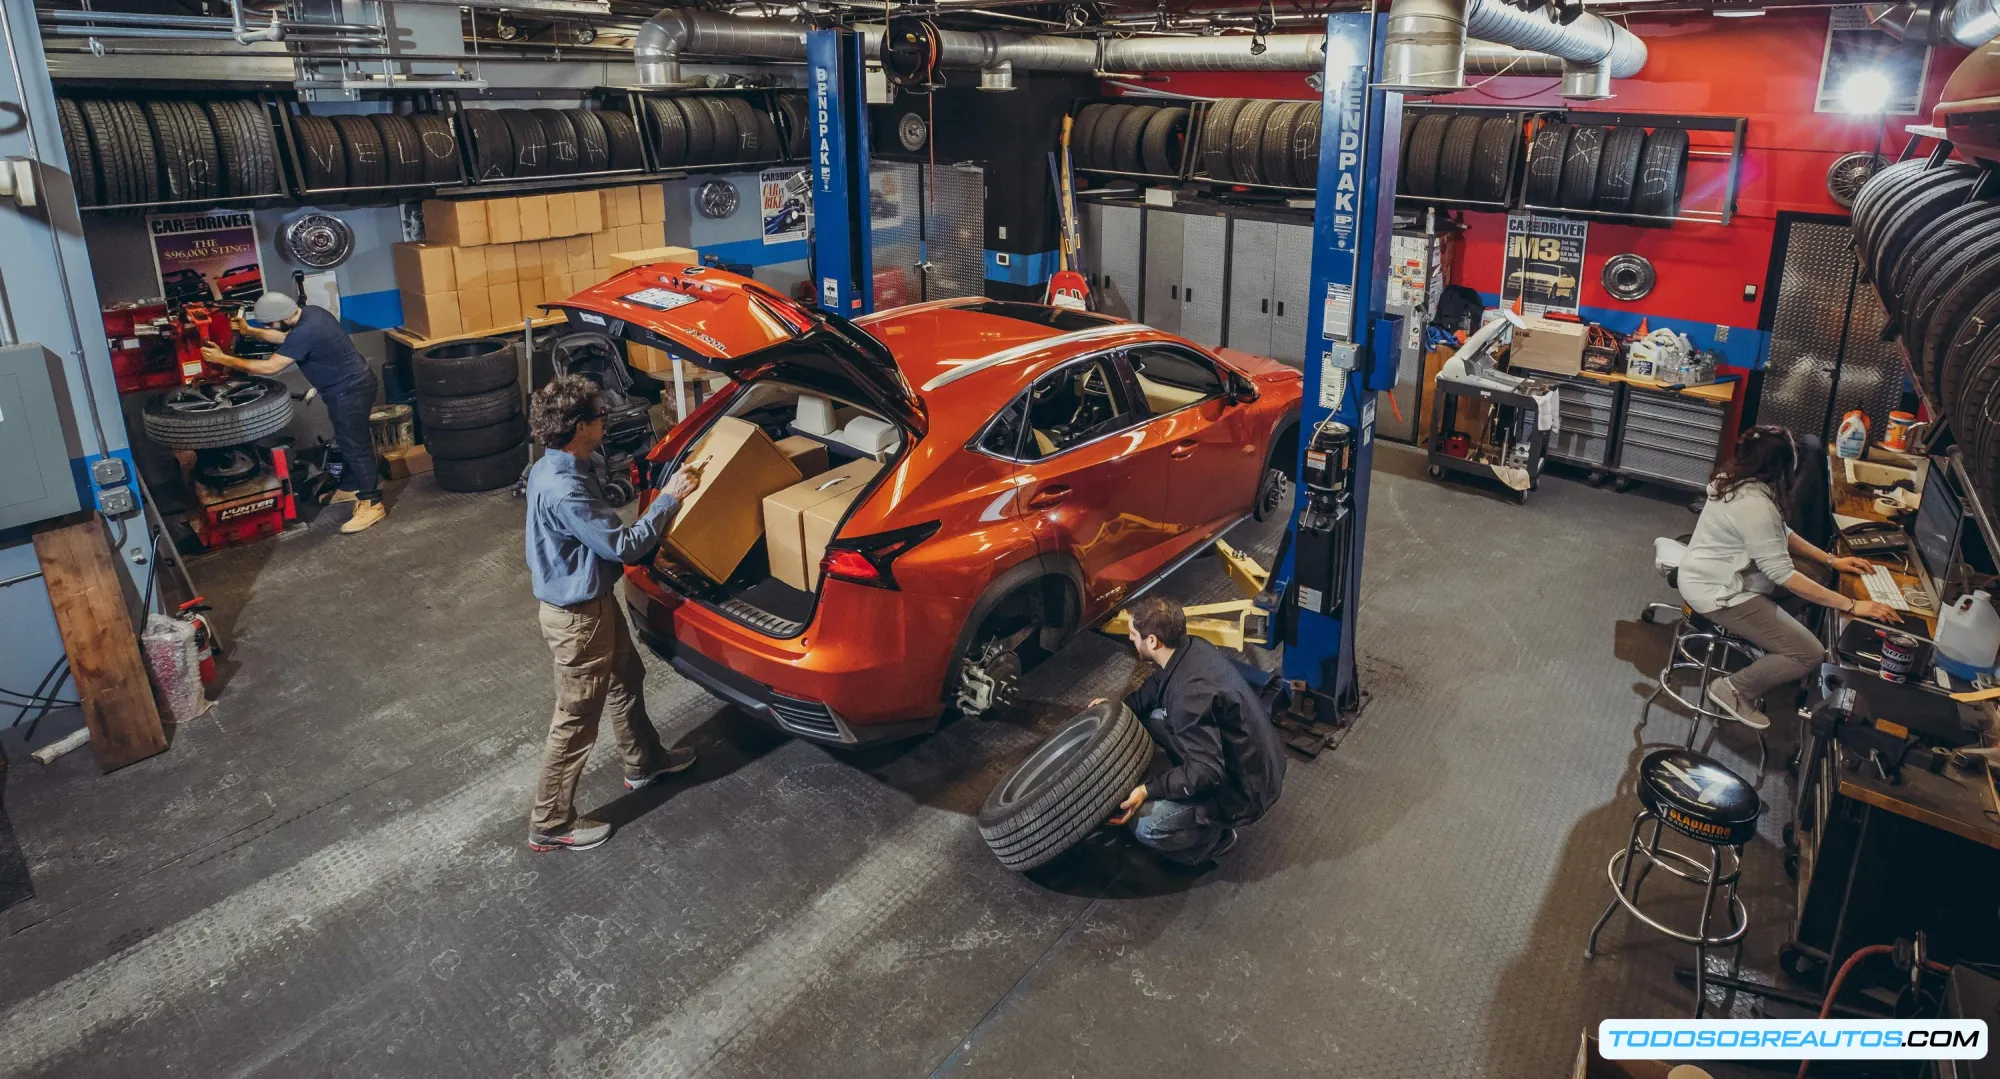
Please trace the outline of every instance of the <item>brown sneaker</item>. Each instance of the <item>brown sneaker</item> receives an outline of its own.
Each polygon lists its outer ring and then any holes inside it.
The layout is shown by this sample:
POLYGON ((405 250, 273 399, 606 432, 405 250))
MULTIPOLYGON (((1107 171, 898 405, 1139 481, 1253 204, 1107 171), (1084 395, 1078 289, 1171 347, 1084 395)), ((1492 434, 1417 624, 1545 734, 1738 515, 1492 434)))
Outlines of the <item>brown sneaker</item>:
POLYGON ((568 828, 560 832, 544 833, 531 830, 528 844, 531 850, 542 852, 563 848, 575 851, 587 850, 602 845, 611 836, 611 825, 580 817, 568 828))
POLYGON ((374 501, 357 500, 351 518, 341 526, 340 531, 344 534, 356 533, 367 529, 378 523, 386 517, 386 507, 382 502, 374 501))

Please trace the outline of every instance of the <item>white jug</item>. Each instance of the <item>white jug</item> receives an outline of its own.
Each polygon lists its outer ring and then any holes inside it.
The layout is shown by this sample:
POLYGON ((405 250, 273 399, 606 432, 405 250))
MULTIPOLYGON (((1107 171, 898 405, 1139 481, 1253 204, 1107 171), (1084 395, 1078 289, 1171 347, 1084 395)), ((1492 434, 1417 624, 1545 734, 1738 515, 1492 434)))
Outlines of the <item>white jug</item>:
POLYGON ((2000 614, 1985 591, 1976 591, 1964 596, 1939 613, 1936 637, 1937 662, 1950 673, 1968 679, 1975 674, 1992 670, 2000 650, 2000 614))

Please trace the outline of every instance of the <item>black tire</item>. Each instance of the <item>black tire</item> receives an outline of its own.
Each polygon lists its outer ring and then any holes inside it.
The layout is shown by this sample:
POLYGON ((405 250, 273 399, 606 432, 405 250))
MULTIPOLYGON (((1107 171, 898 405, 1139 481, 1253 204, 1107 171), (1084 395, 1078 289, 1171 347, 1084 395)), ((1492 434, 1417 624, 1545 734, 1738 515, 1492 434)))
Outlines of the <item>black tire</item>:
POLYGON ((1886 215, 1871 249, 1863 248, 1865 279, 1875 284, 1885 306, 1893 304, 1893 271, 1913 240, 1932 223, 1964 204, 1965 197, 1976 182, 1975 176, 1940 171, 1934 180, 1928 177, 1909 191, 1886 215))
POLYGON ((1091 168, 1101 172, 1116 169, 1116 142, 1117 132, 1132 106, 1112 103, 1099 118, 1091 132, 1087 155, 1091 162, 1091 168))
POLYGON ((1981 201, 1952 207, 1919 230, 1905 245, 1903 253, 1889 269, 1886 288, 1893 300, 1890 310, 1892 321, 1906 326, 1921 290, 1940 285, 1935 273, 1942 264, 1958 261, 1961 269, 2000 236, 1994 225, 2000 222, 2000 203, 1981 201))
POLYGON ((515 175, 515 157, 511 129, 497 109, 465 109, 460 114, 462 129, 469 141, 473 178, 482 181, 510 178, 515 175))
POLYGON ((338 131, 328 118, 305 114, 294 117, 293 127, 299 143, 299 157, 306 187, 311 190, 339 189, 349 186, 349 170, 345 147, 338 131))
POLYGON ((1933 400, 1949 414, 1951 401, 1956 397, 1957 379, 1962 372, 1964 353, 1951 347, 1969 319, 1979 319, 1974 331, 1981 331, 2000 317, 2000 250, 1989 249, 1981 253, 1973 264, 1947 281, 1945 287, 1923 300, 1905 333, 1910 347, 1925 354, 1927 367, 1931 371, 1933 400))
POLYGON ((712 143, 708 164, 726 164, 739 162, 740 147, 735 117, 722 99, 707 96, 696 99, 696 103, 706 111, 712 132, 712 143))
POLYGON ((1407 189, 1410 194, 1419 197, 1433 197, 1439 194, 1437 184, 1443 139, 1452 118, 1444 114, 1432 113, 1420 117, 1412 129, 1411 144, 1405 162, 1409 174, 1407 189))
POLYGON ((490 426, 460 430, 448 429, 426 429, 426 445, 432 457, 439 460, 469 460, 498 454, 524 442, 527 437, 526 418, 517 414, 490 426))
POLYGON ((507 128, 513 150, 512 158, 513 164, 511 175, 517 178, 535 177, 549 175, 553 172, 547 140, 538 121, 531 111, 520 109, 502 109, 497 111, 507 128))
POLYGON ((1944 418, 1953 417, 1973 358, 1984 337, 2000 326, 2000 290, 1989 289, 1976 295, 1966 303, 1949 326, 1943 326, 1935 317, 1927 329, 1927 339, 1938 342, 1933 351, 1932 362, 1936 368, 1937 404, 1944 418))
POLYGON ((1140 137, 1141 162, 1145 172, 1168 176, 1178 175, 1182 159, 1182 148, 1189 115, 1187 108, 1175 107, 1163 107, 1158 109, 1146 123, 1140 137))
POLYGON ((528 446, 523 443, 489 456, 462 460, 440 458, 433 461, 433 478, 441 489, 452 492, 469 493, 488 491, 510 486, 519 480, 528 463, 528 446))
POLYGON ((1239 183, 1262 184, 1272 182, 1264 178, 1262 154, 1263 133, 1268 119, 1279 103, 1268 99, 1252 99, 1237 113, 1230 137, 1230 153, 1231 171, 1239 183))
POLYGON ((1649 134, 1642 152, 1638 178, 1632 200, 1632 213, 1654 217, 1675 217, 1680 213, 1690 138, 1685 130, 1661 127, 1649 134))
POLYGON ((1510 117, 1488 117, 1483 120, 1476 139, 1466 197, 1477 201, 1502 202, 1506 200, 1512 175, 1519 130, 1516 121, 1510 117))
POLYGON ((1640 161, 1647 136, 1644 128, 1620 126, 1610 129, 1601 154, 1596 186, 1596 208, 1607 212, 1622 213, 1630 209, 1637 184, 1640 161))
POLYGON ((1100 167, 1091 155, 1092 138, 1099 123, 1111 107, 1104 103, 1091 103, 1079 110, 1071 125, 1070 144, 1073 167, 1084 169, 1094 169, 1100 167))
POLYGON ((1865 182, 1857 194, 1850 210, 1857 243, 1865 248, 1875 214, 1884 202, 1893 198, 1902 186, 1926 170, 1929 160, 1925 157, 1917 157, 1881 168, 1865 182))
POLYGON ((1309 102, 1293 128, 1291 174, 1295 185, 1304 188, 1316 188, 1319 164, 1321 131, 1323 116, 1322 104, 1316 102, 1309 102))
POLYGON ((1260 171, 1266 182, 1286 187, 1297 186, 1292 174, 1292 139, 1306 102, 1280 102, 1267 117, 1262 134, 1259 153, 1260 171))
POLYGON ((386 154, 382 139, 375 126, 366 115, 339 115, 331 118, 343 144, 348 164, 348 179, 351 186, 366 188, 379 188, 386 185, 388 173, 386 154))
POLYGON ((169 449, 188 450, 219 448, 250 442, 279 433, 291 422, 292 402, 286 387, 276 380, 259 376, 238 376, 224 383, 196 388, 180 388, 155 395, 144 405, 143 428, 153 441, 169 449))
POLYGON ((796 160, 806 157, 808 153, 808 110, 803 94, 783 93, 776 98, 779 109, 784 118, 784 142, 787 157, 796 160))
POLYGON ((1215 102, 1205 115, 1201 142, 1202 166, 1205 173, 1210 179, 1228 183, 1236 178, 1231 162, 1231 142, 1237 116, 1249 103, 1248 99, 1226 98, 1215 102))
POLYGON ((279 193, 277 139, 269 114, 260 102, 243 99, 226 99, 207 102, 204 106, 216 135, 222 166, 224 196, 269 195, 279 193))
POLYGON ((1567 124, 1545 123, 1536 133, 1530 144, 1526 168, 1525 199, 1528 204, 1548 208, 1556 207, 1560 201, 1562 173, 1571 129, 1567 124))
POLYGON ((1141 172, 1143 168, 1141 139, 1146 126, 1159 111, 1157 106, 1130 106, 1120 117, 1112 135, 1111 157, 1114 169, 1121 172, 1141 172))
POLYGON ((1410 193, 1407 186, 1409 150, 1413 140, 1414 128, 1417 121, 1417 114, 1406 109, 1402 114, 1399 130, 1397 184, 1397 195, 1406 195, 1410 193))
POLYGON ((610 151, 606 130, 595 113, 586 109, 579 108, 564 110, 563 115, 570 124, 576 136, 576 171, 587 173, 600 172, 609 168, 610 151))
POLYGON ((759 162, 773 155, 773 151, 764 144, 761 129, 758 124, 758 110, 748 101, 739 97, 720 98, 719 104, 730 114, 735 133, 735 140, 728 160, 732 162, 759 162))
POLYGON ((512 382, 498 388, 474 394, 432 397, 419 394, 418 413, 427 431, 443 429, 464 430, 495 424, 521 413, 521 395, 517 384, 512 382))
POLYGON ((548 149, 549 173, 554 174, 569 174, 579 170, 579 152, 577 131, 566 113, 556 109, 543 108, 530 110, 542 132, 544 141, 548 149))
POLYGON ((644 101, 649 116, 656 161, 663 168, 677 167, 688 163, 688 145, 687 122, 685 115, 672 99, 650 98, 644 101))
POLYGON ((94 145, 108 205, 157 202, 159 187, 157 152, 144 113, 135 102, 124 100, 85 100, 84 114, 94 145))
POLYGON ((435 185, 452 184, 459 182, 459 147, 450 117, 436 113, 417 113, 407 117, 417 140, 420 163, 419 172, 422 183, 435 185))
POLYGON ((144 105, 160 154, 164 197, 170 201, 206 200, 220 196, 223 191, 223 167, 214 129, 207 114, 199 105, 181 101, 149 101, 144 105))
POLYGON ((514 384, 518 378, 518 349, 505 338, 473 338, 428 346, 417 351, 412 358, 413 380, 419 395, 436 398, 457 397, 484 393, 514 384))
POLYGON ((1286 467, 1272 466, 1266 469, 1259 480, 1253 505, 1253 518, 1259 522, 1264 522, 1288 511, 1291 503, 1289 471, 1286 467))
POLYGON ((678 163, 686 165, 701 165, 710 163, 714 160, 715 137, 714 123, 707 108, 696 98, 672 98, 667 101, 680 115, 685 138, 683 155, 678 163))
POLYGON ((979 833, 999 860, 1009 868, 1021 873, 1051 861, 1103 824, 1143 776, 1152 752, 1151 740, 1131 710, 1118 701, 1094 705, 1057 730, 996 786, 978 816, 979 833))
POLYGON ((1594 125, 1574 125, 1563 166, 1560 202, 1561 207, 1572 209, 1591 209, 1595 203, 1598 173, 1605 141, 1610 128, 1594 125))
POLYGON ((1447 125, 1440 154, 1436 185, 1438 194, 1444 198, 1463 199, 1469 197, 1474 155, 1483 122, 1481 117, 1474 115, 1454 116, 1447 125))
POLYGON ((102 203, 102 187, 95 155, 81 109, 75 100, 64 97, 57 99, 58 119, 64 142, 73 190, 79 206, 94 206, 102 203))
POLYGON ((642 138, 631 116, 621 111, 613 109, 592 114, 604 130, 607 152, 606 168, 610 170, 636 169, 643 167, 644 161, 642 138))
POLYGON ((424 168, 425 163, 420 136, 410 118, 399 114, 377 113, 368 117, 376 129, 384 149, 384 171, 387 185, 398 187, 422 185, 425 181, 424 168))

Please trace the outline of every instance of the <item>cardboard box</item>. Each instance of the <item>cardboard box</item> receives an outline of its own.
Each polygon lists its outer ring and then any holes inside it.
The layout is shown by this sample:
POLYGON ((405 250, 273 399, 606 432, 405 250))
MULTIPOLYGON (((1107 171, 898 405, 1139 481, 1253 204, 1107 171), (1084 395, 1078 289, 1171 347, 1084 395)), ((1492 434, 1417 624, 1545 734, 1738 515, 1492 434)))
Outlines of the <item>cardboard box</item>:
MULTIPOLYGON (((816 589, 820 579, 820 565, 826 547, 849 508, 882 466, 872 460, 860 459, 813 477, 787 490, 802 492, 792 502, 798 506, 795 536, 792 523, 782 517, 774 524, 771 516, 772 498, 765 499, 767 539, 772 574, 791 586, 809 591, 816 589)), ((783 499, 784 491, 773 497, 783 499)))
POLYGON ((421 203, 427 242, 456 247, 476 247, 489 243, 488 215, 484 200, 427 200, 421 203))
POLYGON ((392 245, 392 260, 398 288, 415 294, 431 294, 452 292, 457 289, 453 248, 436 244, 400 242, 392 245))
POLYGON ((550 238, 550 218, 548 197, 544 195, 529 195, 516 198, 520 221, 520 241, 538 241, 550 238))
POLYGON ((592 191, 575 192, 576 229, 579 234, 586 235, 597 233, 605 227, 603 213, 603 201, 598 192, 592 191))
POLYGON ((667 353, 655 347, 627 341, 627 361, 630 366, 649 374, 671 377, 672 367, 671 359, 667 353))
POLYGON ((544 277, 522 278, 516 287, 519 298, 521 317, 526 318, 539 318, 543 313, 539 308, 546 298, 544 277))
POLYGON ((516 267, 516 281, 538 280, 545 275, 542 258, 542 247, 539 241, 519 243, 512 245, 516 267))
POLYGON ((614 251, 634 251, 643 249, 650 245, 644 244, 644 232, 637 223, 629 225, 622 225, 616 231, 617 241, 614 251))
POLYGON ((565 275, 550 275, 543 280, 543 292, 544 302, 549 303, 565 300, 574 293, 568 289, 568 282, 565 275))
POLYGON ((518 282, 516 247, 512 244, 496 244, 485 248, 486 260, 487 284, 489 288, 496 285, 512 285, 518 282))
POLYGON ((567 263, 566 270, 571 273, 586 274, 594 268, 593 247, 593 238, 588 235, 571 236, 565 243, 567 254, 567 263))
POLYGON ((662 184, 655 182, 637 186, 640 214, 639 223, 663 223, 665 219, 664 208, 664 190, 662 184))
POLYGON ((553 238, 569 237, 577 232, 577 225, 574 193, 563 192, 546 196, 549 213, 549 235, 553 238))
POLYGON ((452 253, 456 289, 461 291, 474 289, 482 291, 492 283, 488 268, 488 247, 455 247, 450 249, 452 253))
POLYGON ((701 482, 680 509, 663 543, 674 555, 717 582, 727 579, 763 533, 762 500, 800 481, 799 472, 757 425, 735 417, 722 417, 702 437, 686 459, 702 467, 701 482))
POLYGON ((1587 338, 1587 329, 1583 324, 1538 318, 1528 318, 1526 326, 1514 329, 1508 364, 1510 370, 1530 370, 1565 375, 1575 375, 1582 370, 1583 349, 1587 338))
POLYGON ((811 478, 828 470, 829 464, 828 449, 825 444, 804 435, 792 435, 776 442, 777 448, 789 458, 805 478, 811 478))
POLYGON ((464 332, 455 291, 424 294, 405 289, 401 291, 403 326, 422 338, 431 339, 456 336, 464 332))
POLYGON ((519 243, 523 238, 519 210, 519 200, 511 197, 483 200, 487 210, 488 228, 488 243, 493 245, 519 243))
POLYGON ((618 250, 616 242, 617 235, 615 230, 599 232, 591 236, 593 269, 608 271, 611 265, 611 255, 618 250))
POLYGON ((523 319, 517 283, 489 285, 488 291, 488 305, 494 329, 516 329, 521 326, 523 319))
POLYGON ((611 254, 611 269, 615 273, 639 266, 661 263, 698 265, 700 260, 697 252, 687 247, 655 247, 647 249, 625 250, 611 254))
POLYGON ((382 454, 388 477, 393 480, 431 472, 433 467, 431 455, 424 445, 416 445, 407 450, 382 454))
POLYGON ((616 203, 615 227, 628 227, 640 225, 642 219, 640 188, 636 184, 615 189, 616 203))
POLYGON ((457 294, 461 326, 465 332, 482 332, 494 329, 499 325, 493 319, 491 304, 487 287, 472 289, 461 289, 457 294))

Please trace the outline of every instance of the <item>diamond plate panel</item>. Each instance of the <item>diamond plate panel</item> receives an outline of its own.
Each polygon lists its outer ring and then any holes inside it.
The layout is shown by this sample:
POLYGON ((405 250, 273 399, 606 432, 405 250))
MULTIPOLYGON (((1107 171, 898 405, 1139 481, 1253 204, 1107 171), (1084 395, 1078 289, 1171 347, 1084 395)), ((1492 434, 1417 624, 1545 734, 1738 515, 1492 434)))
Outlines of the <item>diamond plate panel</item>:
POLYGON ((919 302, 923 297, 918 269, 922 223, 919 166, 913 163, 870 160, 870 207, 874 302, 878 310, 919 302))
POLYGON ((938 299, 983 295, 985 276, 985 191, 983 170, 977 166, 924 167, 928 186, 924 208, 925 256, 928 266, 924 299, 938 299))
MULTIPOLYGON (((1841 329, 1855 266, 1850 230, 1846 225, 1796 221, 1789 226, 1758 421, 1831 438, 1831 430, 1822 430, 1836 359, 1840 357, 1841 329)), ((1849 410, 1859 408, 1868 415, 1872 430, 1883 431, 1888 412, 1898 405, 1907 373, 1894 345, 1880 339, 1887 315, 1872 289, 1865 285, 1853 288, 1854 299, 1833 422, 1849 410)))

